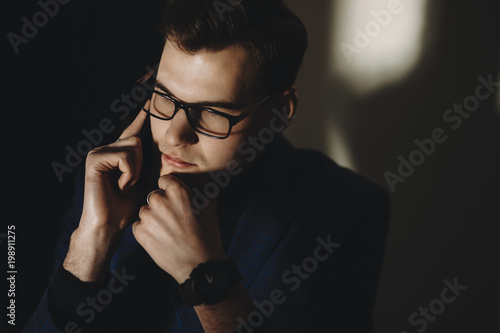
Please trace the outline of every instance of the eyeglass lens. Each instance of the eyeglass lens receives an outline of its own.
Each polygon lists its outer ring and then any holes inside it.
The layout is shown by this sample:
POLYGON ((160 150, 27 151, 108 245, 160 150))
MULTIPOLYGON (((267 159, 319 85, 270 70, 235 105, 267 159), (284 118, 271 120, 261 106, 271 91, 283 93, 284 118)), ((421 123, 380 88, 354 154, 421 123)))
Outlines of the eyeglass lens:
MULTIPOLYGON (((197 107, 189 107, 186 111, 190 125, 197 130, 201 132, 212 136, 223 137, 227 136, 230 130, 230 123, 228 119, 205 108, 195 106, 197 107)), ((153 106, 150 111, 152 115, 169 120, 172 118, 177 108, 176 103, 168 98, 157 94, 153 94, 153 106)))

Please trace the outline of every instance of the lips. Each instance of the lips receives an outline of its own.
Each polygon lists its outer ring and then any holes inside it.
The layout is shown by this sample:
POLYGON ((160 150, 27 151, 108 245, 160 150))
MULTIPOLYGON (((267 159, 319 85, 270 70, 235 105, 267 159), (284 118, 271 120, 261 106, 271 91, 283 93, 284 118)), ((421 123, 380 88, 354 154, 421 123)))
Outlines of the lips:
POLYGON ((168 164, 175 167, 180 168, 186 168, 195 166, 195 164, 192 164, 183 160, 183 159, 167 154, 162 154, 162 160, 168 164))

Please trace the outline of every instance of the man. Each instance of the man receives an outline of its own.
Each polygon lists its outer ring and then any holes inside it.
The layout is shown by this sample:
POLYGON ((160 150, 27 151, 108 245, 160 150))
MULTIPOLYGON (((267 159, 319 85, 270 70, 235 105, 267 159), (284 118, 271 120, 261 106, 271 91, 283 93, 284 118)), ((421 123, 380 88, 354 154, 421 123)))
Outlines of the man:
POLYGON ((280 133, 292 122, 296 113, 298 94, 293 85, 307 44, 307 34, 300 20, 279 0, 251 0, 226 3, 200 0, 173 0, 168 2, 165 21, 165 44, 151 97, 132 123, 114 143, 95 149, 88 154, 83 179, 78 183, 74 206, 66 218, 59 241, 55 265, 57 271, 25 331, 104 332, 314 332, 327 328, 331 332, 371 332, 371 316, 382 262, 389 212, 387 194, 362 177, 338 166, 319 152, 293 149, 280 133), (151 142, 142 133, 150 130, 151 142))

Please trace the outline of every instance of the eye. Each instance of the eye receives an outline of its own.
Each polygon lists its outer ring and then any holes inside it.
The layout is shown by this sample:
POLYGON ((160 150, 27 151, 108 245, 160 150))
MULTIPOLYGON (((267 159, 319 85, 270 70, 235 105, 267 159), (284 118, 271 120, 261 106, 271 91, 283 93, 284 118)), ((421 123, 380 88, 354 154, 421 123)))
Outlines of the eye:
POLYGON ((211 111, 207 110, 205 110, 205 112, 203 114, 204 117, 214 118, 218 118, 221 117, 221 116, 211 111))

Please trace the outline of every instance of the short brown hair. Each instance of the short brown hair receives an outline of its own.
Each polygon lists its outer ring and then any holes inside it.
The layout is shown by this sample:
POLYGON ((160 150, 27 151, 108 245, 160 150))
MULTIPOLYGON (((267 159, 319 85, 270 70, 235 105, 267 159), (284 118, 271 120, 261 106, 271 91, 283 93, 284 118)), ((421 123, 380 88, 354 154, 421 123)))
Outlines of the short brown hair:
POLYGON ((254 58, 260 70, 261 77, 268 83, 270 89, 293 85, 302 62, 307 45, 307 32, 301 20, 280 0, 167 0, 164 15, 162 32, 167 40, 175 44, 182 50, 189 53, 195 53, 202 50, 218 51, 231 46, 239 45, 246 49, 254 58))

